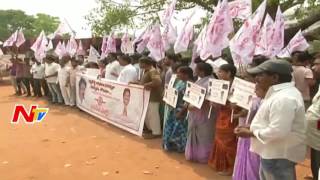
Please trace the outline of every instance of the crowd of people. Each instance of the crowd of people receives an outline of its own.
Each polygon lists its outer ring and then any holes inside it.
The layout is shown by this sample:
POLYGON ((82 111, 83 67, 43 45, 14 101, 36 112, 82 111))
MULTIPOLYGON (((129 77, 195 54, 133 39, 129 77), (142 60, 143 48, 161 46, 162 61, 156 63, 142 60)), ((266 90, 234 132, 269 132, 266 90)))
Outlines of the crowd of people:
POLYGON ((11 57, 11 64, 8 68, 16 95, 34 96, 38 97, 47 96, 51 102, 71 106, 76 106, 76 85, 75 80, 77 72, 84 72, 87 68, 100 69, 97 78, 101 78, 129 84, 140 84, 150 91, 150 99, 147 111, 143 136, 146 139, 158 138, 162 137, 162 146, 165 151, 175 151, 179 153, 184 153, 187 160, 200 163, 206 163, 221 175, 230 176, 235 180, 292 180, 296 179, 295 167, 298 162, 304 161, 308 146, 311 153, 311 169, 314 180, 318 180, 320 161, 320 92, 317 93, 320 76, 320 55, 310 55, 306 52, 294 52, 290 60, 274 59, 269 59, 263 56, 255 56, 252 63, 246 69, 241 71, 233 65, 232 60, 217 67, 212 67, 211 60, 203 61, 197 58, 192 62, 194 66, 190 66, 191 59, 182 57, 181 55, 168 53, 162 61, 156 62, 145 54, 136 54, 130 55, 111 53, 105 58, 96 62, 85 62, 84 56, 73 57, 65 56, 60 59, 49 53, 41 63, 31 56, 26 56, 23 60, 16 56, 11 57), (188 81, 208 89, 209 79, 219 79, 231 82, 236 76, 256 84, 256 96, 252 100, 252 107, 248 111, 230 102, 225 105, 221 105, 205 100, 200 109, 183 100, 188 81), (173 74, 177 77, 173 85, 178 93, 178 101, 175 108, 163 102, 163 93, 173 74))

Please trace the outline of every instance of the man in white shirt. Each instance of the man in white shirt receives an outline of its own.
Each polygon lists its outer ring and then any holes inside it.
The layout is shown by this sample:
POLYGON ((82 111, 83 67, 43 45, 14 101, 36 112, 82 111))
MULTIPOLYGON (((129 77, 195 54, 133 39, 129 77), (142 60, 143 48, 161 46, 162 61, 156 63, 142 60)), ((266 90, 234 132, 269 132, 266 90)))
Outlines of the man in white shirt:
POLYGON ((267 61, 256 67, 248 70, 249 74, 255 75, 257 89, 262 89, 264 92, 263 97, 263 101, 256 115, 251 124, 250 129, 247 127, 239 127, 235 129, 235 133, 241 137, 251 137, 251 151, 256 153, 261 156, 260 173, 260 180, 295 180, 296 178, 295 167, 296 163, 303 161, 305 158, 306 153, 305 136, 306 131, 304 114, 305 110, 304 106, 304 102, 301 94, 291 81, 292 66, 286 61, 277 59, 273 59, 267 61))
POLYGON ((41 86, 42 81, 44 80, 45 74, 45 68, 44 64, 42 64, 34 58, 31 60, 35 62, 32 66, 30 72, 33 76, 34 90, 34 95, 38 97, 42 97, 41 86))
POLYGON ((63 99, 57 83, 58 72, 60 68, 60 65, 54 62, 56 58, 52 55, 48 55, 46 58, 45 71, 45 76, 52 99, 52 103, 58 103, 62 104, 63 103, 63 99))
MULTIPOLYGON (((306 114, 307 126, 307 143, 308 145, 311 149, 311 168, 313 176, 313 179, 317 180, 319 178, 320 158, 320 107, 320 87, 318 91, 318 92, 313 99, 312 104, 309 109, 308 109, 306 114)), ((312 68, 314 71, 315 76, 319 79, 320 77, 320 53, 316 58, 314 62, 314 66, 312 68)))
POLYGON ((109 54, 108 59, 109 57, 111 61, 106 65, 105 72, 105 79, 112 80, 116 81, 117 80, 122 69, 121 65, 120 64, 117 59, 115 54, 109 54))
POLYGON ((70 68, 67 64, 71 58, 68 56, 64 56, 60 61, 60 68, 58 72, 58 80, 61 92, 61 94, 64 100, 65 105, 70 106, 72 106, 70 102, 70 68))
POLYGON ((121 55, 123 56, 119 56, 119 62, 120 64, 123 68, 119 75, 118 79, 116 80, 119 82, 125 83, 127 84, 131 82, 136 82, 138 80, 138 76, 137 72, 135 68, 131 63, 131 59, 130 57, 126 55, 121 55))

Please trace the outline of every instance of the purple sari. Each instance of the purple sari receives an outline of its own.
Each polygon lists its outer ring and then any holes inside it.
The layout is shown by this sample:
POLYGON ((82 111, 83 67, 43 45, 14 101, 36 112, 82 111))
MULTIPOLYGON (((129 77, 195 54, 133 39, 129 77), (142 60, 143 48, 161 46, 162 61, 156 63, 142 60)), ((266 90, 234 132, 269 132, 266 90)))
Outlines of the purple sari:
MULTIPOLYGON (((238 141, 237 151, 235 165, 233 175, 233 180, 259 180, 259 176, 260 158, 256 153, 250 152, 250 138, 239 138, 238 141)), ((253 100, 253 104, 251 108, 250 114, 248 119, 248 123, 246 123, 246 118, 239 118, 239 126, 249 126, 255 115, 260 105, 260 101, 262 101, 258 98, 254 98, 253 100)))
MULTIPOLYGON (((213 109, 209 120, 208 115, 210 110, 210 106, 209 102, 205 101, 201 108, 202 109, 196 109, 192 111, 189 111, 188 122, 188 126, 187 143, 185 151, 185 155, 186 159, 191 161, 203 163, 207 163, 209 158, 212 147, 215 131, 214 124, 215 126, 215 114, 213 109)), ((207 76, 197 81, 196 84, 206 88, 208 88, 209 79, 214 78, 213 76, 207 76)))

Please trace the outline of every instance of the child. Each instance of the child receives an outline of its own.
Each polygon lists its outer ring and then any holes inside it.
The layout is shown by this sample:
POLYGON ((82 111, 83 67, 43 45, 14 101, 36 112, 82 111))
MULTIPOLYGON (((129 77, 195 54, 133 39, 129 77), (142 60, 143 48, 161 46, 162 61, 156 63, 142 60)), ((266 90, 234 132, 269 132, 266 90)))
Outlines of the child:
POLYGON ((63 99, 57 83, 57 79, 59 68, 60 70, 60 65, 54 62, 55 61, 55 57, 51 55, 48 55, 46 58, 45 71, 45 76, 52 99, 52 103, 58 103, 62 104, 63 103, 63 99))
POLYGON ((80 62, 79 62, 74 58, 71 59, 70 77, 70 106, 75 106, 76 104, 76 75, 79 71, 80 72, 81 67, 79 65, 80 62))
POLYGON ((61 67, 59 71, 58 72, 58 80, 60 87, 61 93, 63 97, 65 105, 70 106, 71 106, 70 99, 70 67, 66 66, 66 65, 69 61, 70 57, 68 56, 64 56, 60 61, 60 67, 61 67))
POLYGON ((34 90, 34 95, 38 97, 42 97, 41 86, 41 82, 43 81, 45 74, 45 68, 44 64, 42 64, 34 58, 32 58, 32 61, 35 62, 30 70, 33 76, 34 90))

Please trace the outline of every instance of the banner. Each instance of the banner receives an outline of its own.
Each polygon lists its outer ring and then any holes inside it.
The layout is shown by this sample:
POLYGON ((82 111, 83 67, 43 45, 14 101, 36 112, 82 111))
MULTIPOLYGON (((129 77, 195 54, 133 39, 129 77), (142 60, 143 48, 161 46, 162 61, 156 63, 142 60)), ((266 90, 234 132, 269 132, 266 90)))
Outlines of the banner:
POLYGON ((174 88, 167 86, 165 88, 164 98, 163 96, 163 101, 166 102, 166 103, 174 108, 176 108, 177 103, 178 99, 178 91, 174 88))
POLYGON ((183 100, 198 108, 199 109, 201 108, 205 98, 206 92, 206 88, 204 88, 196 84, 189 82, 187 82, 187 87, 185 92, 186 92, 183 98, 183 100))
POLYGON ((255 84, 238 78, 235 78, 232 85, 230 92, 231 95, 230 96, 229 101, 236 104, 238 106, 248 110, 251 108, 253 96, 254 97, 256 96, 255 91, 255 84))
POLYGON ((94 77, 88 75, 82 74, 77 74, 76 79, 76 84, 77 106, 84 111, 100 119, 116 126, 138 136, 142 136, 145 118, 148 106, 150 93, 151 92, 144 90, 143 86, 118 84, 118 83, 105 80, 98 80, 94 77))
POLYGON ((211 79, 210 78, 209 83, 208 91, 206 99, 212 102, 224 105, 226 105, 227 98, 228 98, 230 83, 229 81, 220 80, 216 79, 211 79))

